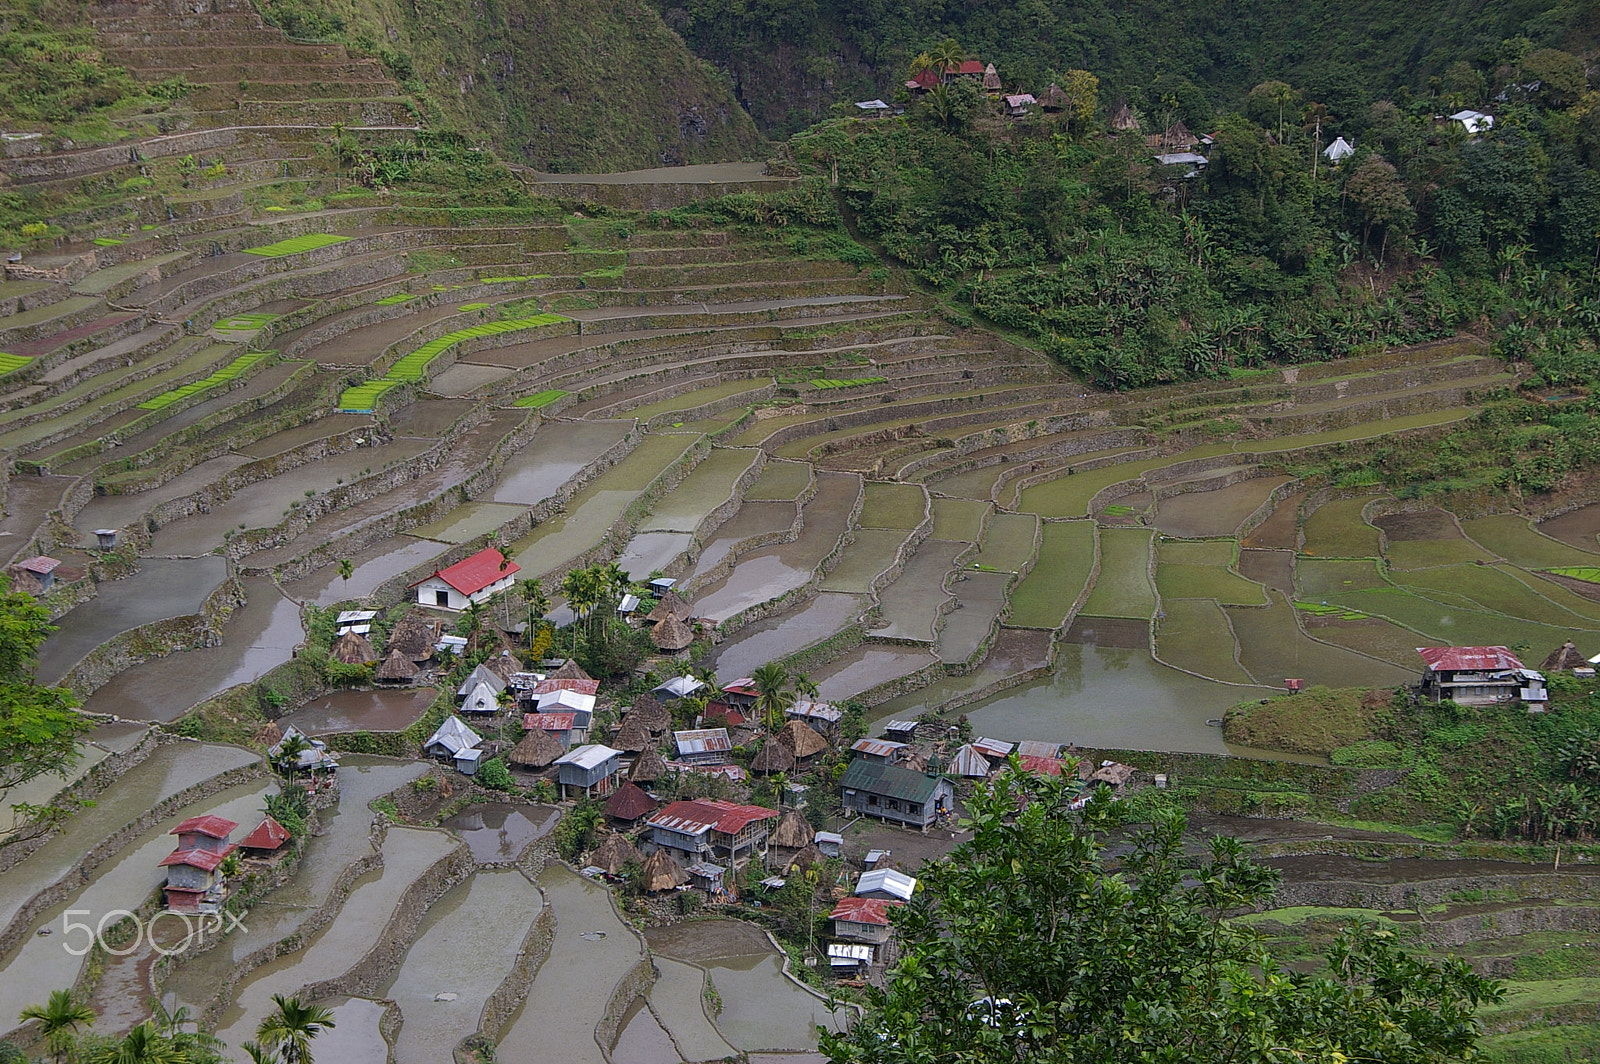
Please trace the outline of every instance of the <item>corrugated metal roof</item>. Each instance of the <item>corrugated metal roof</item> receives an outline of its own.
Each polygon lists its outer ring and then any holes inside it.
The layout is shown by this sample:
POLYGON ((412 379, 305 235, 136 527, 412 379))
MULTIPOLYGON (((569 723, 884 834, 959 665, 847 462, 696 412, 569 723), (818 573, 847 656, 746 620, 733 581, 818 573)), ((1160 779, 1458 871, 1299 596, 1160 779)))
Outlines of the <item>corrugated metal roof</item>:
POLYGON ((481 737, 463 722, 459 717, 452 715, 446 719, 424 745, 425 748, 437 744, 442 745, 450 754, 456 754, 463 750, 475 747, 481 742, 481 737))
POLYGON ((888 764, 861 759, 856 759, 850 763, 840 781, 841 788, 863 791, 881 796, 923 804, 933 797, 943 777, 888 764))
POLYGON ((676 698, 693 694, 706 686, 704 682, 689 676, 673 677, 654 689, 652 693, 663 694, 676 698))
POLYGON ((1008 757, 1015 747, 1015 744, 985 737, 979 737, 970 744, 980 753, 987 757, 998 758, 1002 759, 1008 757))
POLYGON ((726 728, 709 728, 673 732, 677 753, 681 756, 711 753, 727 753, 732 751, 732 743, 726 728))
POLYGON ((539 695, 537 705, 540 712, 557 712, 572 711, 578 713, 592 713, 596 702, 596 696, 570 690, 559 690, 539 695))
POLYGON ((903 734, 914 733, 917 727, 917 722, 914 720, 890 720, 884 727, 885 732, 891 734, 903 734))
POLYGON ((224 817, 209 814, 187 818, 168 833, 175 835, 196 833, 219 839, 226 839, 232 831, 238 827, 237 823, 224 817))
POLYGON ((573 691, 591 696, 596 695, 600 681, 593 679, 582 679, 550 678, 537 681, 531 686, 531 693, 535 695, 542 695, 564 690, 573 691))
POLYGON ((550 732, 570 731, 574 726, 576 713, 525 713, 523 719, 523 727, 528 730, 540 730, 550 732))
POLYGON ((1477 646, 1473 647, 1444 647, 1416 648, 1427 667, 1435 671, 1509 671, 1523 669, 1523 663, 1505 646, 1477 646))
POLYGON ((1035 741, 1024 740, 1016 744, 1016 751, 1019 755, 1024 756, 1055 758, 1060 754, 1060 744, 1055 742, 1035 741))
POLYGON ((340 625, 368 622, 376 618, 378 612, 374 610, 347 610, 339 612, 335 622, 340 625))
POLYGON ((841 899, 830 914, 830 919, 881 926, 889 926, 888 909, 900 903, 886 899, 872 899, 852 896, 841 899))
POLYGON ((555 761, 557 765, 570 764, 586 770, 591 770, 600 767, 608 760, 620 756, 621 752, 600 744, 589 744, 575 748, 555 761))
POLYGON ((968 744, 961 747, 951 762, 951 770, 957 774, 967 778, 981 778, 987 776, 991 767, 987 758, 972 745, 968 744))
POLYGON ((793 718, 797 718, 821 720, 830 723, 838 723, 842 718, 842 710, 830 704, 810 701, 799 701, 788 710, 786 715, 793 718))
POLYGON ((906 749, 908 744, 893 741, 864 738, 856 742, 850 749, 854 752, 879 757, 890 757, 898 751, 906 749))
POLYGON ((858 881, 856 891, 858 895, 873 892, 889 893, 902 900, 909 900, 913 895, 917 882, 916 878, 894 869, 875 869, 863 874, 858 881))
POLYGON ((675 801, 648 818, 647 825, 690 835, 697 835, 714 829, 725 834, 736 835, 752 822, 778 817, 778 812, 764 807, 707 799, 675 801))

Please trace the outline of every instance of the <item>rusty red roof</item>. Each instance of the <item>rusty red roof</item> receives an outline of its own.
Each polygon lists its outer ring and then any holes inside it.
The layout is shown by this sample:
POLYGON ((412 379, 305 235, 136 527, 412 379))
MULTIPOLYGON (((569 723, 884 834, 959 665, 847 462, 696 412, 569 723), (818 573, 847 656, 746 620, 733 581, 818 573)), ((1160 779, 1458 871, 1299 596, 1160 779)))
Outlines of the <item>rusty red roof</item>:
POLYGON ((1028 772, 1052 776, 1059 776, 1063 775, 1064 765, 1060 759, 1033 755, 1019 755, 1019 759, 1022 769, 1028 772))
MULTIPOLYGON (((497 581, 520 572, 520 566, 509 560, 498 550, 491 547, 480 551, 442 570, 437 570, 426 579, 439 578, 464 595, 470 596, 488 587, 497 581)), ((419 581, 409 586, 415 587, 425 581, 419 581)))
POLYGON ((202 815, 189 818, 177 825, 169 834, 178 835, 192 833, 196 833, 219 839, 226 839, 239 825, 235 822, 217 815, 202 815))
POLYGON ((751 719, 740 710, 725 702, 708 702, 703 715, 707 722, 714 720, 720 720, 725 722, 726 726, 733 727, 745 724, 751 719))
POLYGON ((948 73, 963 75, 981 75, 985 72, 983 63, 977 60, 965 60, 957 66, 948 67, 948 73))
POLYGON ((931 70, 924 70, 906 83, 908 88, 917 89, 930 89, 939 83, 939 76, 931 70))
POLYGON ((1448 647, 1416 648, 1428 668, 1437 671, 1506 671, 1523 669, 1525 665, 1505 646, 1479 646, 1475 647, 1448 647))
POLYGON ((526 730, 540 730, 549 732, 570 731, 574 726, 576 714, 569 712, 564 713, 525 713, 523 719, 523 725, 526 730))
POLYGON ((607 815, 621 820, 634 821, 654 811, 659 806, 659 802, 634 783, 628 782, 616 790, 606 804, 605 811, 607 815))
POLYGON ((686 834, 699 834, 712 829, 735 836, 752 822, 778 817, 777 811, 754 805, 744 805, 713 799, 677 800, 659 811, 647 821, 650 826, 658 826, 686 834))
POLYGON ((35 556, 16 563, 18 567, 38 575, 45 575, 51 573, 62 563, 56 559, 45 556, 35 556))
POLYGON ((723 692, 753 698, 758 698, 760 693, 753 679, 748 677, 734 680, 729 683, 721 685, 723 692))
POLYGON ((291 839, 289 831, 269 815, 241 841, 240 846, 251 849, 276 850, 291 839))
POLYGON ((531 693, 536 696, 566 690, 592 696, 597 694, 600 681, 592 679, 549 678, 538 682, 531 688, 531 693))
POLYGON ((174 851, 159 863, 160 867, 179 865, 186 865, 199 868, 207 872, 214 871, 236 847, 231 844, 218 851, 213 851, 194 848, 174 851))
POLYGON ((840 900, 830 914, 830 919, 881 926, 889 926, 888 910, 892 907, 902 902, 886 899, 876 899, 851 896, 840 900))

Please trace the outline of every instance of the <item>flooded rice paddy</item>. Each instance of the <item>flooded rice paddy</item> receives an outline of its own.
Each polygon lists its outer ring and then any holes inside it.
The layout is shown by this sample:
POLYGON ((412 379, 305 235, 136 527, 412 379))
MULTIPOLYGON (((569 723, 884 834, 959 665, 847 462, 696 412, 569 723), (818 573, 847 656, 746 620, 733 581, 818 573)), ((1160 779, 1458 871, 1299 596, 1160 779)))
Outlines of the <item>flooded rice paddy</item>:
POLYGON ((517 806, 488 803, 474 805, 442 822, 441 826, 462 838, 479 864, 502 864, 515 861, 532 842, 551 832, 560 817, 561 810, 550 806, 517 806))
POLYGON ((293 726, 312 736, 359 730, 380 731, 400 731, 421 717, 432 703, 437 694, 435 687, 410 689, 341 690, 313 699, 279 720, 281 727, 293 726))

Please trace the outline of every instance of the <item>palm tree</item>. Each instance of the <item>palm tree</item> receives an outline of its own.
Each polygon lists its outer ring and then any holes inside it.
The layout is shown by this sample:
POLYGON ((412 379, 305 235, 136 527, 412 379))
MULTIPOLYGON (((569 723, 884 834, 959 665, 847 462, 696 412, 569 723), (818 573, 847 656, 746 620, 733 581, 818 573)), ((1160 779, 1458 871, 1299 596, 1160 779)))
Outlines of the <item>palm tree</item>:
POLYGON ((45 1005, 31 1004, 20 1011, 19 1021, 39 1020, 47 1048, 58 1063, 72 1047, 80 1026, 92 1023, 97 1015, 87 1003, 76 1001, 70 989, 52 991, 45 1005))
POLYGON ((304 1004, 297 996, 291 997, 273 994, 274 1011, 261 1022, 257 1029, 257 1039, 264 1048, 278 1052, 284 1064, 314 1064, 310 1043, 324 1030, 336 1027, 331 1010, 322 1006, 304 1004))
POLYGON ((109 1043, 90 1057, 90 1064, 187 1064, 189 1056, 159 1031, 151 1021, 145 1021, 132 1029, 121 1040, 109 1043))
POLYGON ((242 1043, 240 1047, 252 1064, 277 1064, 278 1058, 275 1052, 264 1048, 257 1042, 248 1040, 242 1043))
POLYGON ((936 65, 934 69, 943 74, 953 72, 951 68, 959 68, 966 55, 964 50, 954 38, 948 38, 929 49, 927 53, 936 65))
POLYGON ((770 662, 753 671, 752 677, 758 693, 756 707, 766 722, 769 729, 775 731, 782 727, 787 710, 796 703, 796 695, 788 686, 790 679, 787 669, 779 663, 770 662))
POLYGON ((542 619, 549 610, 549 600, 542 587, 542 582, 538 579, 531 579, 520 582, 520 590, 528 611, 528 622, 527 637, 531 641, 535 633, 534 629, 536 620, 542 619))
MULTIPOLYGON (((568 604, 579 620, 586 622, 601 598, 601 590, 597 572, 593 567, 570 570, 562 579, 561 590, 568 600, 568 604)), ((573 635, 573 650, 576 651, 576 628, 573 635)))
POLYGON ((343 587, 347 589, 349 579, 353 576, 354 566, 352 559, 344 558, 337 563, 336 571, 343 582, 343 587))
POLYGON ((284 738, 279 745, 275 762, 275 766, 285 779, 292 782, 299 763, 300 755, 311 749, 311 744, 304 736, 297 733, 284 738))

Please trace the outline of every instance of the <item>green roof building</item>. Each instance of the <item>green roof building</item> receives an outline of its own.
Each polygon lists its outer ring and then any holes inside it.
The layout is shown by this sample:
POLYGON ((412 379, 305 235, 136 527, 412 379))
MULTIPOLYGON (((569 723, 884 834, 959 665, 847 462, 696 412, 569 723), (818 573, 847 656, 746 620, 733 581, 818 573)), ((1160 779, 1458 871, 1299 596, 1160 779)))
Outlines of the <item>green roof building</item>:
POLYGON ((954 784, 939 772, 925 772, 859 758, 849 764, 840 782, 844 807, 851 811, 922 828, 932 825, 941 814, 953 810, 954 784))

